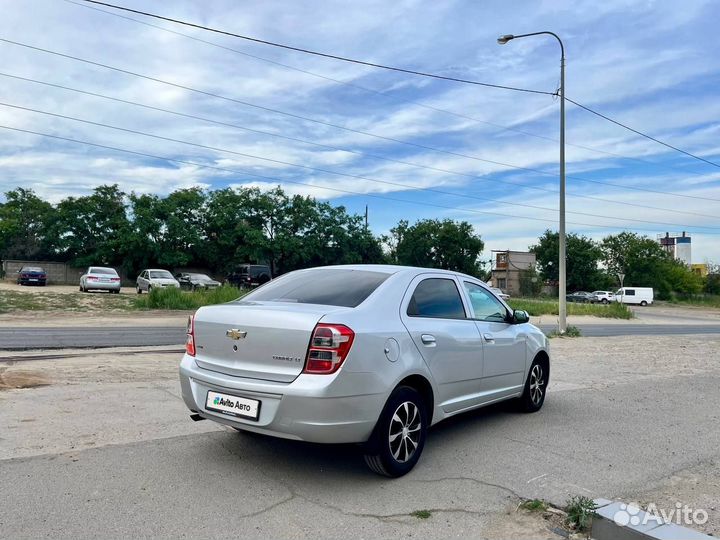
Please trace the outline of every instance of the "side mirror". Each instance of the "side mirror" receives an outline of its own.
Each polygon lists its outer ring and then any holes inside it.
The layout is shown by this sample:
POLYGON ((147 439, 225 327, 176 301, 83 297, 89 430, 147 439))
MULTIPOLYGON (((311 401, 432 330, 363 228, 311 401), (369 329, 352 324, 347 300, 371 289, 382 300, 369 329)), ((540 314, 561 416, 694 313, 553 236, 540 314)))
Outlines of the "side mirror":
POLYGON ((520 324, 529 322, 530 318, 528 312, 521 310, 514 310, 512 319, 514 324, 520 324))

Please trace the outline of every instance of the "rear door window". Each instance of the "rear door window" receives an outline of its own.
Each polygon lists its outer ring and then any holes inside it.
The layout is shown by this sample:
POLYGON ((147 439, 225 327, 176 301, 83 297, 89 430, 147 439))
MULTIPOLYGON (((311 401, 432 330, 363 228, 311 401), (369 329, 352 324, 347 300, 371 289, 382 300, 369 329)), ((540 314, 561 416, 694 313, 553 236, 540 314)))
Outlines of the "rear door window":
POLYGON ((460 294, 454 280, 445 278, 429 278, 420 282, 413 293, 407 309, 407 315, 413 317, 456 319, 465 319, 466 315, 460 294))
POLYGON ((327 269, 314 269, 294 272, 272 281, 237 301, 239 303, 258 301, 279 302, 288 302, 349 307, 356 307, 361 303, 389 277, 389 273, 349 269, 329 268, 327 269))
POLYGON ((624 294, 628 296, 634 296, 635 294, 635 290, 633 289, 626 289, 624 294))

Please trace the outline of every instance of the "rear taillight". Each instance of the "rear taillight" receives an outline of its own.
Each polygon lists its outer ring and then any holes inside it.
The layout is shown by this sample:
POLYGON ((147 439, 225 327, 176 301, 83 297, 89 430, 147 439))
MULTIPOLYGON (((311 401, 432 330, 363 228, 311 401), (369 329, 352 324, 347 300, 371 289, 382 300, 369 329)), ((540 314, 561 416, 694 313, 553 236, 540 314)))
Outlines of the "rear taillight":
POLYGON ((194 315, 191 315, 188 319, 186 334, 187 334, 186 339, 185 350, 188 355, 195 356, 196 352, 195 344, 194 327, 194 315))
POLYGON ((354 339, 354 332, 346 326, 335 324, 318 324, 315 328, 311 339, 305 364, 304 373, 315 374, 332 374, 338 370, 346 358, 348 354, 354 339))
POLYGON ((98 279, 97 277, 93 276, 88 276, 86 279, 90 281, 97 281, 98 279))
POLYGON ((116 278, 111 278, 112 283, 113 282, 117 282, 120 281, 120 278, 118 277, 114 277, 116 278))

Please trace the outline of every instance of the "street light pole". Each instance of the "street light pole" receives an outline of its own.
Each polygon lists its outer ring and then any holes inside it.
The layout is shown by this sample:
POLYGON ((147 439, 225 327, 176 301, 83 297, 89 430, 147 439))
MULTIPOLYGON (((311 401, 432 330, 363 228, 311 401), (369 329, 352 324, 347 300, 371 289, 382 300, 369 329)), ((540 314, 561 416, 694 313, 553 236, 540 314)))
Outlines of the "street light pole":
POLYGON ((566 281, 566 234, 565 211, 565 192, 566 188, 565 167, 565 55, 563 42, 557 34, 549 31, 538 32, 516 35, 509 34, 501 36, 497 40, 498 44, 504 44, 514 39, 540 35, 549 35, 557 39, 561 49, 561 65, 560 86, 558 93, 560 100, 560 176, 559 201, 559 293, 559 333, 564 334, 567 328, 566 281))

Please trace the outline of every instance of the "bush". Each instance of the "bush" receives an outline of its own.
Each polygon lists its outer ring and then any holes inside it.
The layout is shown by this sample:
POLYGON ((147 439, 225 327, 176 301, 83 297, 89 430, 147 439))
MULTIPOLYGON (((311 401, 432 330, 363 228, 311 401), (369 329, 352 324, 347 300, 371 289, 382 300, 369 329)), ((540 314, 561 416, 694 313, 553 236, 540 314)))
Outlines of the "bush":
POLYGON ((236 300, 248 292, 232 286, 225 285, 214 289, 200 290, 189 292, 173 287, 158 289, 152 289, 149 294, 136 297, 134 301, 135 308, 140 309, 189 310, 193 310, 206 305, 220 304, 236 300))
POLYGON ((706 278, 704 286, 704 292, 715 295, 720 295, 720 274, 709 274, 706 278))

